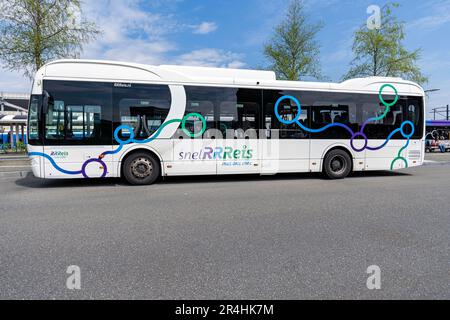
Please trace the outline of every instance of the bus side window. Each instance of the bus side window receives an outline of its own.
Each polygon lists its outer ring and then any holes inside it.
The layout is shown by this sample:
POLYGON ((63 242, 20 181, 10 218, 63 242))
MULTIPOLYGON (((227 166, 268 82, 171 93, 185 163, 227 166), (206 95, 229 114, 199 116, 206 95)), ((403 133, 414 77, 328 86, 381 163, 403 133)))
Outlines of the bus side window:
MULTIPOLYGON (((144 140, 152 136, 162 125, 168 116, 171 104, 171 94, 168 85, 160 85, 134 84, 134 83, 129 86, 118 86, 114 87, 113 100, 114 108, 118 113, 115 117, 119 122, 115 122, 115 127, 122 125, 129 126, 133 131, 135 139, 140 140, 144 140)), ((125 129, 119 133, 119 138, 126 141, 132 133, 125 129)))
MULTIPOLYGON (((309 139, 310 134, 302 129, 300 127, 297 123, 287 124, 281 123, 275 114, 275 107, 277 100, 284 96, 295 96, 300 102, 302 97, 302 92, 295 91, 264 90, 263 96, 264 112, 264 126, 266 137, 279 137, 279 139, 309 139)), ((285 99, 278 104, 278 112, 281 118, 287 122, 290 122, 296 119, 305 127, 309 126, 308 106, 302 106, 300 112, 299 108, 293 100, 285 99)))
MULTIPOLYGON (((314 95, 315 94, 310 93, 312 119, 312 123, 311 125, 313 129, 319 129, 331 124, 339 123, 344 124, 356 133, 359 127, 358 118, 358 113, 357 104, 358 96, 353 94, 343 93, 326 92, 314 95)), ((338 127, 334 126, 324 131, 312 134, 312 139, 350 139, 351 135, 347 130, 342 127, 338 127)))
MULTIPOLYGON (((404 97, 400 97, 395 105, 390 107, 386 114, 386 107, 380 101, 378 95, 372 94, 370 95, 366 94, 361 97, 361 107, 363 115, 363 122, 370 120, 372 121, 367 122, 364 129, 364 133, 368 139, 374 139, 383 140, 388 138, 393 131, 399 128, 404 121, 404 108, 406 104, 406 100, 404 97), (373 118, 379 118, 376 120, 373 118)), ((402 133, 398 132, 391 138, 395 140, 404 140, 402 133)), ((394 97, 385 97, 385 101, 388 103, 394 101, 394 97)))
MULTIPOLYGON (((217 138, 220 136, 219 132, 216 128, 217 118, 216 111, 223 95, 223 88, 203 87, 185 86, 187 100, 186 103, 186 108, 185 115, 196 113, 201 115, 206 120, 206 130, 202 137, 206 139, 217 138)), ((203 127, 202 121, 196 117, 190 117, 186 122, 186 129, 193 134, 199 133, 203 127)), ((175 138, 192 139, 180 128, 177 132, 175 138)))
POLYGON ((44 80, 44 89, 50 94, 48 111, 45 117, 44 139, 44 143, 48 145, 111 145, 112 141, 112 107, 111 103, 112 93, 112 85, 108 83, 72 81, 66 81, 44 80))
POLYGON ((260 128, 261 90, 249 89, 226 88, 224 91, 224 97, 219 106, 219 111, 220 117, 219 124, 223 137, 227 139, 258 139, 258 132, 260 128))

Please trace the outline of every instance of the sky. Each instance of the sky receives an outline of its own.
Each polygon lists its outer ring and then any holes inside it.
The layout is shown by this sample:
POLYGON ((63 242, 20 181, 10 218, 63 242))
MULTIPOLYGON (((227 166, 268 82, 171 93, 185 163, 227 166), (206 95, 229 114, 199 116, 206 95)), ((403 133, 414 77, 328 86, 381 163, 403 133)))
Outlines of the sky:
MULTIPOLYGON (((157 65, 168 64, 252 69, 269 65, 262 54, 264 44, 270 40, 275 26, 282 21, 289 2, 288 0, 94 0, 85 0, 83 4, 83 13, 104 31, 101 37, 86 46, 80 58, 126 61, 157 65)), ((404 43, 408 50, 422 49, 422 54, 419 64, 424 74, 429 77, 429 82, 424 89, 441 89, 437 92, 430 93, 427 104, 429 110, 450 104, 450 0, 396 0, 401 6, 395 12, 398 18, 406 24, 406 38, 404 43)), ((369 16, 366 9, 371 5, 383 6, 387 1, 368 0, 305 0, 307 13, 311 22, 321 22, 324 26, 316 37, 321 49, 320 58, 323 74, 330 81, 339 82, 348 69, 353 56, 351 49, 354 31, 365 22, 369 16)), ((29 92, 31 83, 19 73, 0 69, 0 92, 29 92)))

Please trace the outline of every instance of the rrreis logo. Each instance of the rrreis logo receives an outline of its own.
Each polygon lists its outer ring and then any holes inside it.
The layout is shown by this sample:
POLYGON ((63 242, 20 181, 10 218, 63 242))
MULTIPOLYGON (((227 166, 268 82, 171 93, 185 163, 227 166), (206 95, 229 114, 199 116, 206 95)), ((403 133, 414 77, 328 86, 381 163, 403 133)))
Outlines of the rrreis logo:
POLYGON ((59 159, 64 159, 68 157, 69 155, 70 154, 66 151, 52 151, 50 155, 52 158, 59 159))
POLYGON ((247 147, 248 146, 243 146, 242 149, 235 149, 231 147, 224 147, 226 148, 219 147, 215 148, 207 147, 197 152, 179 152, 179 160, 249 160, 253 158, 253 150, 247 147))

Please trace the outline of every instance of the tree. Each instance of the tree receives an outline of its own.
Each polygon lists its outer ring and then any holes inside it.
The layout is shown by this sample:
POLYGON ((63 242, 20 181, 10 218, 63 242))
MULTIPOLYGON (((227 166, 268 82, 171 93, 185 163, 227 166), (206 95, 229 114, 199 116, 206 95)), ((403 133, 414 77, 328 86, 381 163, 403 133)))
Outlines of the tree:
POLYGON ((96 38, 100 32, 94 23, 82 18, 81 4, 79 0, 0 0, 0 59, 6 69, 24 72, 25 76, 32 78, 35 72, 46 63, 52 60, 62 58, 78 58, 82 51, 83 45, 96 38))
POLYGON ((275 28, 275 32, 269 43, 264 46, 264 54, 271 64, 270 68, 275 71, 277 75, 280 79, 291 80, 301 80, 302 77, 309 76, 316 78, 321 78, 319 58, 320 49, 315 39, 316 35, 324 27, 319 23, 309 23, 302 0, 292 0, 287 11, 286 16, 283 22, 275 28))
POLYGON ((359 77, 375 76, 394 77, 401 77, 423 84, 429 80, 422 74, 420 68, 416 65, 420 57, 421 49, 417 49, 413 51, 408 51, 402 43, 405 38, 404 23, 398 21, 396 17, 392 15, 392 9, 400 6, 395 3, 384 5, 381 11, 381 24, 380 28, 371 30, 365 25, 360 27, 355 33, 353 45, 352 49, 355 56, 349 71, 344 77, 344 79, 359 77))

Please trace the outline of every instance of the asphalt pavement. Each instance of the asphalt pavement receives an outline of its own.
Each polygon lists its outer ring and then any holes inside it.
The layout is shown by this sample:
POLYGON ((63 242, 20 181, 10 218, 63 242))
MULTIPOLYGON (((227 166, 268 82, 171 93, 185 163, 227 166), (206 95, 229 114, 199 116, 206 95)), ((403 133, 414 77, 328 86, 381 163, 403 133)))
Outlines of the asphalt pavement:
POLYGON ((188 177, 167 179, 154 186, 136 187, 128 186, 120 180, 73 180, 47 181, 28 176, 0 177, 0 299, 308 299, 450 299, 450 165, 430 165, 395 173, 385 172, 358 174, 341 181, 327 181, 316 175, 303 174, 270 176, 188 177), (67 267, 72 265, 81 267, 81 290, 66 289, 67 267), (367 290, 367 267, 377 265, 381 270, 381 290, 367 290))

